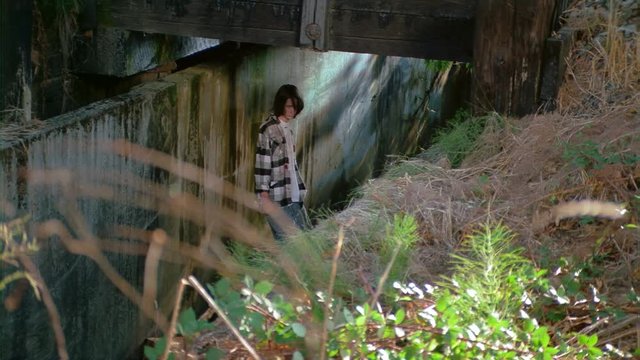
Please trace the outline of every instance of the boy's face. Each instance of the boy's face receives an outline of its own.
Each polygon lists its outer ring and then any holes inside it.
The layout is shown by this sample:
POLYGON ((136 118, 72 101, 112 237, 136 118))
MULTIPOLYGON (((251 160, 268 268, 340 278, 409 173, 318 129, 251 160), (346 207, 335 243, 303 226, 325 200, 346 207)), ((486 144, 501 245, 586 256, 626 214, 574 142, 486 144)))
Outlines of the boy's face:
POLYGON ((284 113, 283 115, 286 119, 288 121, 292 120, 297 114, 297 112, 292 99, 290 98, 286 100, 284 107, 284 113))

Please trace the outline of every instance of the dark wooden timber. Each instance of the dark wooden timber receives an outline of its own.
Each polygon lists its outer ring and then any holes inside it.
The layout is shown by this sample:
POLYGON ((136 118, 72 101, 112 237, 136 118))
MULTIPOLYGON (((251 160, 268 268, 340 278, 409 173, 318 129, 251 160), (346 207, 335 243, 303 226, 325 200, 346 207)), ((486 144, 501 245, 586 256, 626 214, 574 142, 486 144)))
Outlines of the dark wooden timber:
POLYGON ((329 48, 334 50, 383 54, 435 59, 453 60, 467 62, 471 61, 476 2, 456 0, 438 1, 406 0, 404 1, 334 0, 329 12, 330 26, 329 48))
POLYGON ((520 115, 536 111, 539 104, 545 42, 567 5, 567 0, 405 0, 401 1, 357 0, 98 0, 98 25, 145 32, 204 37, 241 42, 281 46, 313 47, 319 50, 333 50, 468 62, 473 62, 474 74, 472 89, 472 101, 478 110, 520 115))
POLYGON ((472 101, 479 111, 492 110, 501 113, 521 115, 537 111, 540 88, 544 44, 551 28, 551 19, 555 5, 554 0, 482 0, 477 4, 474 53, 474 78, 472 86, 472 101))
POLYGON ((271 0, 249 1, 214 0, 109 0, 108 4, 102 5, 99 10, 100 25, 112 26, 124 29, 155 33, 212 38, 224 40, 273 45, 298 46, 298 29, 301 8, 299 0, 271 0))
POLYGON ((317 22, 322 32, 313 45, 320 50, 335 50, 471 62, 473 47, 474 19, 476 0, 411 0, 382 2, 377 0, 249 0, 243 1, 221 0, 109 0, 100 5, 99 25, 146 32, 214 38, 224 40, 282 46, 308 46, 312 42, 305 39, 305 32, 309 23, 317 22))
POLYGON ((31 45, 32 25, 32 15, 33 5, 31 1, 0 0, 0 46, 1 50, 0 61, 0 126, 6 119, 11 120, 27 121, 31 120, 31 110, 30 93, 26 93, 32 81, 31 45))
POLYGON ((563 28, 545 41, 544 61, 543 72, 541 82, 540 100, 546 111, 555 110, 558 91, 564 77, 568 58, 576 36, 575 30, 570 28, 563 28))
POLYGON ((82 8, 79 15, 78 20, 79 31, 85 31, 94 30, 97 26, 97 19, 96 8, 97 10, 96 2, 97 0, 83 0, 80 5, 82 8))

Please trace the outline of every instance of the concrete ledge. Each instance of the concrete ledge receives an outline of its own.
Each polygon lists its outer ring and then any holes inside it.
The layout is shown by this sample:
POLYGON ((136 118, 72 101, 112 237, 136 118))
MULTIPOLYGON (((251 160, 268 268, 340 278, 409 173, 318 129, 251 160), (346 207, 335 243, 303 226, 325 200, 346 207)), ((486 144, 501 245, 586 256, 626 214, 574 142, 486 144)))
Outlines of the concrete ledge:
POLYGON ((78 46, 78 51, 75 57, 74 71, 80 73, 124 77, 133 75, 140 72, 147 71, 203 50, 220 45, 220 40, 192 37, 178 36, 159 34, 153 34, 135 31, 129 31, 113 28, 99 27, 88 34, 78 46))

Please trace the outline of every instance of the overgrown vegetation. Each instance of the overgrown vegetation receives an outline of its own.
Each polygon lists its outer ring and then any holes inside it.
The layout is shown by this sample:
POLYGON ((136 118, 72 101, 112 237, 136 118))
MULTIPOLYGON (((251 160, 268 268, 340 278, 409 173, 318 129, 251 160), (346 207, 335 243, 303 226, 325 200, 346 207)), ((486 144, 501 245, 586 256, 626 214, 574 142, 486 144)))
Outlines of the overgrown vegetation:
POLYGON ((575 144, 565 143, 564 146, 563 158, 576 167, 581 169, 588 170, 593 169, 598 170, 602 169, 608 165, 626 165, 631 166, 640 162, 640 156, 634 153, 622 152, 612 149, 620 144, 615 143, 602 146, 590 140, 586 140, 575 144))
MULTIPOLYGON (((567 358, 590 359, 640 355, 638 336, 640 300, 636 289, 639 283, 638 180, 640 101, 636 91, 638 63, 636 38, 617 45, 611 42, 619 36, 606 23, 594 26, 613 31, 608 44, 579 48, 572 56, 571 74, 559 100, 560 112, 515 120, 492 114, 479 118, 462 111, 436 138, 434 147, 420 158, 397 162, 381 177, 363 186, 349 208, 323 219, 314 230, 294 237, 284 244, 274 244, 240 216, 221 206, 202 203, 187 194, 169 193, 147 185, 139 189, 176 217, 183 216, 205 229, 198 245, 169 243, 170 239, 156 240, 157 232, 150 232, 144 252, 150 269, 162 259, 157 250, 163 248, 223 275, 223 280, 208 285, 208 291, 229 321, 199 319, 191 307, 181 311, 182 295, 178 292, 171 322, 156 321, 164 337, 144 349, 148 359, 162 358, 170 347, 169 358, 192 353, 214 360, 223 356, 248 357, 250 350, 298 359, 311 357, 405 359, 423 358, 536 359, 567 358), (564 218, 534 226, 532 218, 560 202, 576 199, 605 200, 627 205, 630 215, 624 221, 582 216, 564 218), (215 346, 205 345, 206 335, 217 330, 215 346), (436 164, 439 156, 446 156, 452 168, 436 164), (222 236, 232 236, 237 243, 222 243, 222 236), (200 216, 218 212, 222 215, 214 220, 200 216)), ((203 171, 180 162, 180 172, 164 164, 176 161, 120 143, 119 153, 161 168, 200 185, 203 192, 221 190, 203 181, 203 171)), ((85 229, 62 232, 59 227, 48 229, 78 253, 106 262, 96 244, 71 237, 85 229)), ((122 291, 137 304, 153 304, 156 297, 147 285, 158 279, 146 273, 144 294, 122 291)), ((225 195, 234 194, 235 205, 251 209, 253 199, 227 187, 225 195)), ((151 318, 156 314, 152 305, 144 313, 151 318)), ((119 289, 129 289, 116 278, 119 289)))
POLYGON ((66 111, 70 97, 71 75, 72 58, 78 35, 78 18, 83 1, 79 0, 36 0, 34 12, 34 33, 32 43, 32 60, 34 68, 34 79, 43 82, 47 82, 53 77, 60 76, 62 80, 62 102, 61 106, 62 112, 66 111))
MULTIPOLYGON (((318 354, 320 358, 365 358, 412 359, 416 358, 451 359, 545 359, 557 356, 572 358, 596 359, 624 354, 611 345, 603 350, 598 347, 598 336, 556 331, 545 325, 549 319, 548 310, 561 311, 577 300, 590 305, 590 316, 596 319, 606 318, 596 293, 591 296, 579 293, 574 284, 568 292, 565 280, 557 289, 546 279, 547 271, 535 267, 512 242, 514 235, 502 224, 487 224, 468 236, 454 259, 454 274, 436 285, 394 282, 395 298, 380 302, 351 303, 341 298, 332 297, 324 291, 318 291, 309 302, 300 303, 294 299, 288 299, 275 292, 273 284, 267 281, 254 282, 246 277, 240 290, 236 290, 226 278, 208 288, 236 328, 259 349, 278 347, 281 353, 289 354, 295 359, 308 358, 318 354), (326 353, 317 354, 318 348, 309 348, 313 337, 318 337, 317 325, 326 322, 326 353)), ((192 309, 186 309, 180 317, 178 332, 189 338, 212 325, 196 319, 192 309)), ((412 219, 396 218, 395 230, 388 234, 392 237, 412 237, 412 219)), ((147 347, 145 352, 150 359, 157 359, 167 341, 161 339, 152 347, 147 347)), ((226 354, 223 349, 208 348, 206 359, 220 359, 226 354)), ((579 275, 580 269, 572 268, 579 275)))
POLYGON ((425 60, 425 63, 427 68, 435 73, 440 73, 448 70, 452 67, 453 63, 452 61, 440 60, 425 60))
POLYGON ((19 255, 27 255, 35 253, 38 249, 35 239, 28 238, 26 232, 26 225, 28 217, 14 219, 6 222, 0 222, 0 263, 14 269, 7 275, 0 279, 0 293, 5 290, 9 283, 13 282, 19 279, 27 279, 32 286, 37 294, 38 294, 34 279, 27 272, 23 270, 18 261, 19 255))
POLYGON ((446 127, 438 131, 434 138, 432 147, 425 152, 426 157, 435 160, 442 155, 446 157, 453 168, 459 168, 463 160, 478 147, 478 142, 485 129, 487 126, 496 127, 498 130, 504 126, 504 120, 498 114, 494 113, 483 116, 472 116, 469 110, 463 109, 458 111, 452 119, 448 120, 446 127))

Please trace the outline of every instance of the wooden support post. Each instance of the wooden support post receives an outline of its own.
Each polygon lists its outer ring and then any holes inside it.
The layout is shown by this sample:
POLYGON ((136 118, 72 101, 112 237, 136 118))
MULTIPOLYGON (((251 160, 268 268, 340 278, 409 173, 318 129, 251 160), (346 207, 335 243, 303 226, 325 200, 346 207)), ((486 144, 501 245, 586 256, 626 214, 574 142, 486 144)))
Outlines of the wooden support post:
POLYGON ((551 27, 551 20, 555 4, 555 0, 484 0, 478 2, 474 44, 474 77, 472 87, 472 99, 475 112, 492 111, 520 116, 537 111, 544 44, 551 27))
POLYGON ((2 52, 0 56, 0 126, 3 122, 16 121, 31 121, 31 92, 30 88, 32 80, 31 45, 33 1, 0 0, 0 41, 2 52))
POLYGON ((319 50, 327 50, 326 34, 328 29, 327 24, 327 0, 303 0, 300 27, 300 46, 307 46, 319 50))
POLYGON ((555 110, 558 93, 561 84, 566 70, 566 62, 568 58, 576 36, 575 30, 570 28, 562 28, 554 36, 547 39, 545 43, 545 48, 543 72, 541 85, 540 100, 545 111, 551 111, 555 110))
POLYGON ((79 29, 81 31, 91 31, 97 28, 97 7, 96 0, 84 0, 81 4, 81 8, 78 21, 79 29))

